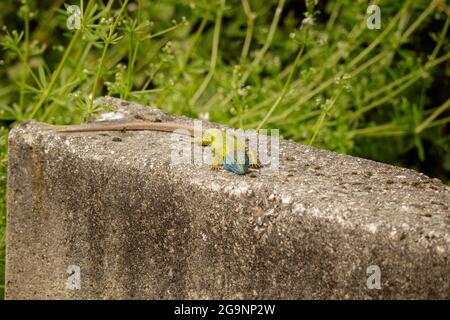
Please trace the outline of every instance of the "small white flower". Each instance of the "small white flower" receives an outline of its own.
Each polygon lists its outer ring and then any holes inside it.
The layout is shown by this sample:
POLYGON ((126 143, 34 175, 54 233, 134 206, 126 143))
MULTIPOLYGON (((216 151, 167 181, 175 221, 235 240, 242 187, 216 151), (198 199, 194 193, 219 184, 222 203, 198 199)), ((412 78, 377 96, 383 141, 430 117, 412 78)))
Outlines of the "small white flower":
POLYGON ((238 89, 238 95, 241 96, 246 96, 247 94, 247 89, 245 88, 242 88, 238 89))
POLYGON ((209 112, 202 112, 204 113, 199 113, 199 117, 201 120, 208 121, 209 119, 209 112))
POLYGON ((314 18, 312 16, 309 16, 305 17, 302 21, 302 27, 311 26, 313 26, 315 23, 314 18))

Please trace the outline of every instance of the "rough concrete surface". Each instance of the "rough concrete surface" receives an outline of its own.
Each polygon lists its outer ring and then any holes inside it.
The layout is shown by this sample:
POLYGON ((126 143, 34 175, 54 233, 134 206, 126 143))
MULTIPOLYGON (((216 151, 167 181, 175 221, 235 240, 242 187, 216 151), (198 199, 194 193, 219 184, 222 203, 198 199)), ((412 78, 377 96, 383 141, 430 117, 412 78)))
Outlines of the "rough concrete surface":
MULTIPOLYGON (((417 172, 350 156, 342 155, 288 141, 280 141, 280 170, 272 176, 255 173, 241 177, 222 170, 212 172, 207 165, 195 166, 191 164, 170 168, 167 133, 155 132, 124 132, 61 134, 44 124, 31 122, 17 126, 11 132, 9 142, 9 166, 6 295, 10 299, 176 299, 180 298, 221 299, 342 299, 450 298, 450 188, 417 172), (66 288, 69 265, 80 266, 81 289, 66 288), (377 265, 381 272, 381 289, 369 289, 367 267, 377 265)), ((189 122, 187 118, 173 117, 154 109, 106 97, 103 101, 130 119, 189 122)))

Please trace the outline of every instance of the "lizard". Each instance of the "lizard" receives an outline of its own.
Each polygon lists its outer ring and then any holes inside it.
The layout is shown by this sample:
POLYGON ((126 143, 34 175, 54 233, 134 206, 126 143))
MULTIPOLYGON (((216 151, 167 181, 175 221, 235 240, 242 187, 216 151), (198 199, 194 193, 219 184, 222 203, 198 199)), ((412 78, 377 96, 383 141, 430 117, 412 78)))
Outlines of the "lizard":
POLYGON ((172 132, 176 130, 181 134, 186 134, 194 138, 193 142, 203 146, 211 146, 212 160, 211 169, 216 170, 222 167, 226 170, 239 175, 245 175, 249 170, 249 168, 259 168, 260 166, 255 153, 246 149, 245 143, 239 140, 235 135, 216 128, 211 128, 202 130, 201 137, 195 137, 195 131, 193 126, 186 125, 173 122, 157 122, 144 121, 140 122, 128 122, 96 125, 88 127, 58 127, 57 131, 63 133, 91 132, 112 131, 149 131, 172 132), (229 151, 230 145, 232 150, 229 151))

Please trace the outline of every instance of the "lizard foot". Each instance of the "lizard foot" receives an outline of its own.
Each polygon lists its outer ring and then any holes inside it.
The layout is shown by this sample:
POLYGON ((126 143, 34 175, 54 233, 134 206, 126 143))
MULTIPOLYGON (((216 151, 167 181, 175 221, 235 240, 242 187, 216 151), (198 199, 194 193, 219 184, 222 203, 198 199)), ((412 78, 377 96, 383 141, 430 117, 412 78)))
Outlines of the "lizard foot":
POLYGON ((253 169, 258 169, 262 167, 263 166, 259 163, 252 163, 248 166, 253 169))

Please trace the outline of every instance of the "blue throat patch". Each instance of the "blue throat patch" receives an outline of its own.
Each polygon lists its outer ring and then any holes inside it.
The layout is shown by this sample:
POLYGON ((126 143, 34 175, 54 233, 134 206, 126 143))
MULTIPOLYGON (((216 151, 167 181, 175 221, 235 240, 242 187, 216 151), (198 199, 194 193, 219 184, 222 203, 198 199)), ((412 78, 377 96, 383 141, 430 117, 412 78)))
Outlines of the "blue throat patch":
POLYGON ((240 159, 238 159, 240 158, 233 153, 235 152, 231 152, 226 155, 223 165, 223 166, 226 170, 234 173, 239 175, 243 175, 247 173, 248 172, 249 164, 249 159, 247 154, 245 152, 245 162, 243 163, 238 163, 240 159))

